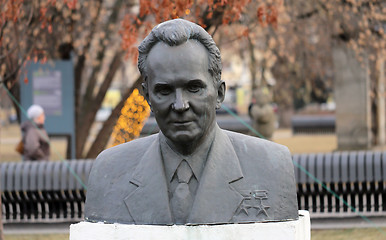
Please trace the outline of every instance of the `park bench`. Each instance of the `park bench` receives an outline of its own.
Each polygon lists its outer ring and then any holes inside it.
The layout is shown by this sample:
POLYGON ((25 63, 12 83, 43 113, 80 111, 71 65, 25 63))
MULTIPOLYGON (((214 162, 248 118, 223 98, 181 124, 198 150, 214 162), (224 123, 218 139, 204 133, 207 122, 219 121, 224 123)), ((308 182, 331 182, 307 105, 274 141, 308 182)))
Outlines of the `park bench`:
MULTIPOLYGON (((298 201, 299 209, 309 210, 312 218, 331 218, 350 217, 359 215, 354 208, 363 216, 386 216, 386 152, 358 151, 348 152, 322 153, 312 154, 297 154, 293 155, 297 185, 298 201), (326 188, 333 190, 334 194, 330 193, 326 188)), ((2 217, 4 223, 36 222, 75 222, 83 219, 85 196, 84 185, 74 177, 73 173, 77 174, 83 183, 87 184, 88 176, 94 160, 78 160, 76 161, 48 162, 12 162, 0 164, 0 183, 2 203, 2 217)))
POLYGON ((335 116, 333 115, 294 115, 291 119, 291 125, 293 134, 328 134, 335 133, 335 116))
POLYGON ((386 152, 358 151, 360 152, 341 152, 317 154, 299 154, 293 156, 294 164, 302 166, 306 171, 295 167, 295 173, 297 184, 299 209, 305 209, 310 211, 311 217, 316 218, 327 217, 340 217, 357 216, 358 212, 362 216, 386 216, 386 152), (335 194, 330 193, 328 189, 332 190, 335 194))
POLYGON ((92 166, 93 160, 79 160, 75 161, 49 162, 47 161, 35 162, 9 162, 0 164, 0 183, 2 203, 2 212, 3 222, 7 223, 16 222, 53 222, 78 221, 83 218, 83 214, 85 198, 85 191, 82 182, 87 183, 88 176, 92 166), (80 181, 75 177, 73 173, 79 176, 80 181))

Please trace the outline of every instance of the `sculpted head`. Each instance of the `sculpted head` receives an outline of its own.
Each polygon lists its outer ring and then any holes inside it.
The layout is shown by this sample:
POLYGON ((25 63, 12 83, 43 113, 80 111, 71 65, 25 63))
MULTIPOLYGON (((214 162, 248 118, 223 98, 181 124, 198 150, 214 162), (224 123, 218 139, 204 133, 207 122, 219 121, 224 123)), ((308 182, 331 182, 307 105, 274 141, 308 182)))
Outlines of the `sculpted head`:
POLYGON ((194 23, 181 19, 176 19, 164 22, 154 27, 150 34, 143 40, 138 48, 139 51, 138 64, 139 71, 146 81, 147 76, 146 71, 146 60, 150 51, 157 43, 162 42, 171 46, 177 46, 182 44, 189 40, 196 40, 202 44, 207 49, 209 56, 208 70, 214 80, 218 82, 221 81, 221 74, 222 68, 220 51, 210 35, 201 27, 194 23))
POLYGON ((225 83, 221 81, 221 59, 219 50, 210 35, 202 27, 185 20, 177 19, 162 23, 155 27, 139 46, 138 66, 141 74, 144 79, 143 87, 146 98, 153 112, 161 130, 175 150, 182 152, 187 151, 193 151, 215 127, 215 110, 220 107, 225 95, 225 83))

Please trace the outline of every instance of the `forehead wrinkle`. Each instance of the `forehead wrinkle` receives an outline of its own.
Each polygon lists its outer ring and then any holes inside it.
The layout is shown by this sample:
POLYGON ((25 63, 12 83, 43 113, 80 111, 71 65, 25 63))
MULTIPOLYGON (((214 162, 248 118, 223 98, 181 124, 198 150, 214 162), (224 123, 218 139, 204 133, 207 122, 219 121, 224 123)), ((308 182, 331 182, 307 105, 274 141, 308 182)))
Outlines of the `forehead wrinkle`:
MULTIPOLYGON (((209 69, 209 53, 205 46, 200 43, 199 41, 195 40, 189 40, 177 46, 170 46, 167 44, 163 42, 159 42, 155 45, 153 47, 150 51, 147 57, 146 62, 147 60, 147 65, 149 64, 149 60, 150 58, 157 59, 162 58, 158 62, 162 64, 166 59, 170 59, 172 55, 166 54, 165 53, 166 49, 168 49, 168 51, 173 51, 177 49, 179 49, 178 50, 177 54, 182 57, 184 57, 188 52, 188 51, 193 49, 193 51, 189 52, 198 58, 199 58, 203 55, 202 52, 204 52, 206 57, 205 60, 206 60, 208 71, 209 69), (160 53, 159 53, 160 51, 164 51, 161 57, 159 57, 160 53), (158 54, 154 55, 156 50, 158 54)), ((186 60, 192 60, 190 59, 183 59, 186 60)), ((196 61, 196 58, 193 60, 196 61)))

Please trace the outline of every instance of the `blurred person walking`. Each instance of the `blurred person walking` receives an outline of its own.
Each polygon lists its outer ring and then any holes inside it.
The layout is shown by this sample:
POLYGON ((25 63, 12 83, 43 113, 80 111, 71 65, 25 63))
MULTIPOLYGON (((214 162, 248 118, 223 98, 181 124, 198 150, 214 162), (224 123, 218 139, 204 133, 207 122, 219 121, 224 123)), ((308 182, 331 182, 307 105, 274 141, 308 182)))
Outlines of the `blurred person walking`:
POLYGON ((22 140, 24 145, 23 154, 23 160, 30 160, 34 161, 39 160, 49 160, 50 154, 50 148, 48 134, 44 128, 45 116, 44 111, 42 107, 38 105, 31 105, 27 111, 28 120, 22 123, 21 127, 22 135, 22 140))

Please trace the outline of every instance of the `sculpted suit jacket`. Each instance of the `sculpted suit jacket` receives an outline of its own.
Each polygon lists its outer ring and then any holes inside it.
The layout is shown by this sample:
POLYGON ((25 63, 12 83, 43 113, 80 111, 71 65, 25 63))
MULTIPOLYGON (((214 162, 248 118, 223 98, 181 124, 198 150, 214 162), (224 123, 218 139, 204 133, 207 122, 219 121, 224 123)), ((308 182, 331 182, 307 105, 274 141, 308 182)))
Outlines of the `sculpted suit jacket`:
MULTIPOLYGON (((298 219, 298 214, 296 192, 293 166, 290 154, 287 148, 269 141, 216 128, 216 135, 200 180, 191 212, 188 218, 188 224, 207 224, 249 222, 272 221, 298 219)), ((103 151, 96 160, 89 177, 85 211, 85 217, 87 221, 113 223, 173 225, 173 218, 169 204, 168 190, 161 153, 158 133, 148 137, 138 139, 103 151)))

